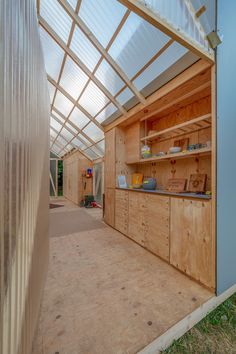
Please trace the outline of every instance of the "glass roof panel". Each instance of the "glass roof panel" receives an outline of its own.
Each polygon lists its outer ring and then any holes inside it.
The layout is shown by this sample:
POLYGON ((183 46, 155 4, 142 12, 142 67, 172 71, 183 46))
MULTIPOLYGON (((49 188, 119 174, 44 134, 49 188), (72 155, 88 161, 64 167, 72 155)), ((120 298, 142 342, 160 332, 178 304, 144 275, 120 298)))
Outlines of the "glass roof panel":
POLYGON ((61 48, 49 35, 41 26, 40 29, 40 36, 43 50, 44 56, 45 65, 47 74, 49 74, 53 79, 57 81, 59 74, 64 55, 64 51, 61 48))
POLYGON ((70 47, 83 63, 92 71, 97 63, 101 57, 100 53, 97 50, 80 29, 78 26, 76 26, 74 32, 71 43, 70 47))
POLYGON ((117 107, 112 103, 111 103, 105 108, 104 109, 100 114, 99 112, 99 114, 96 118, 96 120, 100 123, 101 123, 105 120, 112 114, 116 111, 117 111, 117 107))
POLYGON ((83 129, 84 133, 89 136, 92 140, 96 142, 104 137, 104 135, 103 131, 96 126, 92 121, 88 126, 83 129))
POLYGON ((50 120, 50 125, 59 132, 62 127, 62 125, 58 123, 55 119, 51 117, 50 120))
POLYGON ((52 102, 55 92, 56 89, 55 88, 50 82, 48 82, 48 86, 50 99, 50 103, 52 103, 52 102))
POLYGON ((143 73, 134 80, 134 83, 139 90, 143 89, 143 88, 156 78, 166 70, 178 60, 185 54, 187 53, 187 49, 176 42, 174 42, 168 49, 164 51, 164 53, 153 62, 143 73))
POLYGON ((60 133, 60 135, 66 139, 67 141, 71 141, 69 140, 73 139, 74 135, 73 135, 65 128, 64 127, 60 133))
POLYGON ((80 99, 79 102, 89 113, 93 116, 103 108, 109 100, 97 86, 91 80, 87 87, 80 99))
POLYGON ((119 1, 113 0, 83 0, 81 6, 79 15, 104 47, 106 47, 108 43, 119 24, 127 9, 118 2, 119 1))
POLYGON ((126 88, 122 93, 117 96, 117 101, 121 104, 123 105, 124 104, 128 101, 133 97, 134 97, 134 95, 132 91, 128 88, 126 88))
POLYGON ((57 0, 41 0, 40 3, 40 13, 41 15, 44 19, 53 29, 61 38, 63 41, 67 43, 71 27, 72 21, 71 19, 66 12, 62 7, 57 0))
POLYGON ((62 76, 60 81, 60 85, 76 100, 79 96, 82 90, 89 78, 88 77, 75 63, 71 58, 67 56, 62 76))
POLYGON ((69 118, 69 120, 73 122, 79 129, 81 129, 90 121, 88 117, 76 107, 75 107, 72 112, 69 118))
POLYGON ((65 97, 60 91, 57 91, 57 92, 54 104, 57 109, 61 111, 64 116, 68 116, 73 107, 74 106, 72 102, 65 97))
POLYGON ((101 63, 96 72, 95 75, 102 83, 111 93, 114 96, 125 84, 123 81, 112 68, 108 63, 107 61, 103 59, 102 63, 101 63))
POLYGON ((117 62, 121 67, 126 74, 130 78, 136 74, 167 42, 170 38, 153 26, 135 14, 131 13, 118 35, 115 41, 111 47, 109 53, 117 62))

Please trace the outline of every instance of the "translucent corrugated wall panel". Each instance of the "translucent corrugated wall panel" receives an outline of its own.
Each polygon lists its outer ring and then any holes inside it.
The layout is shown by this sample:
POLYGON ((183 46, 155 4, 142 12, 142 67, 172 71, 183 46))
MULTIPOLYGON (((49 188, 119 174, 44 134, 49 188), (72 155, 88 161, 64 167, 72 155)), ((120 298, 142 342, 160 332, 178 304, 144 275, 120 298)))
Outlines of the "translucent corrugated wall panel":
POLYGON ((108 90, 114 96, 125 84, 124 82, 112 68, 108 63, 106 60, 103 60, 97 70, 95 74, 95 75, 102 83, 108 90))
POLYGON ((216 0, 191 0, 191 2, 195 10, 196 11, 200 9, 204 4, 206 8, 206 10, 199 18, 199 20, 204 29, 206 34, 208 34, 214 30, 216 29, 216 20, 215 22, 216 14, 216 0))
POLYGON ((185 34, 190 40, 195 42, 207 51, 208 51, 209 47, 208 42, 201 33, 198 26, 198 23, 193 13, 189 10, 188 1, 178 0, 172 0, 170 5, 169 1, 163 0, 140 0, 140 2, 151 10, 167 22, 171 26, 176 30, 181 33, 181 32, 185 34))
POLYGON ((77 125, 79 129, 81 129, 90 121, 88 117, 76 107, 75 107, 72 112, 69 118, 70 121, 77 125))
POLYGON ((48 215, 49 195, 49 133, 50 101, 36 14, 36 2, 32 0, 27 1, 4 0, 0 2, 0 105, 1 109, 0 128, 0 354, 30 354, 40 306, 41 296, 46 275, 48 260, 48 231, 49 219, 48 215))
POLYGON ((160 31, 138 16, 136 14, 132 13, 127 20, 122 28, 115 41, 111 47, 109 53, 118 63, 129 78, 132 78, 168 41, 169 37, 164 34, 160 31))
POLYGON ((47 74, 49 74, 53 79, 57 81, 61 67, 64 55, 64 51, 61 48, 50 36, 45 30, 40 27, 40 36, 43 49, 44 58, 47 74))
POLYGON ((60 82, 60 85, 75 99, 77 99, 89 78, 88 77, 74 62, 72 59, 67 56, 67 57, 62 75, 60 82))
POLYGON ((91 122, 83 130, 85 134, 89 136, 92 140, 96 142, 104 137, 104 135, 103 131, 96 126, 93 122, 91 122))
POLYGON ((127 9, 118 2, 119 1, 113 0, 83 0, 81 4, 79 15, 82 19, 104 47, 106 47, 108 43, 119 24, 127 9))
POLYGON ((91 80, 84 92, 79 101, 80 104, 93 116, 101 110, 109 101, 109 100, 97 86, 91 80))
POLYGON ((110 103, 107 107, 103 108, 105 109, 100 113, 99 114, 96 118, 96 120, 100 123, 101 123, 105 120, 112 114, 117 111, 117 107, 112 103, 110 103))
POLYGON ((57 92, 54 104, 57 109, 65 116, 68 116, 74 105, 73 104, 70 100, 59 91, 57 91, 57 92))
POLYGON ((58 2, 57 0, 40 0, 40 14, 44 19, 53 29, 61 38, 64 42, 67 42, 68 40, 69 35, 72 23, 71 19, 66 12, 58 2))
POLYGON ((165 50, 163 54, 159 57, 139 76, 134 80, 134 83, 139 90, 143 89, 146 86, 170 67, 185 54, 187 53, 187 49, 184 47, 175 42, 169 47, 169 48, 165 50))
POLYGON ((71 43, 70 47, 83 63, 92 71, 97 63, 101 57, 100 53, 98 51, 88 39, 80 29, 78 26, 76 26, 74 32, 71 43))

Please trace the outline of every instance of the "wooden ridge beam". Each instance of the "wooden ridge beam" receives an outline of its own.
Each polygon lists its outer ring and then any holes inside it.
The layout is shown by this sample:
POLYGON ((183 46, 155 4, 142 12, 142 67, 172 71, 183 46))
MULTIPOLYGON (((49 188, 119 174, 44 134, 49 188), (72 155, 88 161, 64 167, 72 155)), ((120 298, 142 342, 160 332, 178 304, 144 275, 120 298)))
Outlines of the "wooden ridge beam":
POLYGON ((183 46, 185 47, 198 56, 203 59, 213 64, 215 60, 214 57, 214 52, 205 50, 199 45, 194 41, 193 41, 186 35, 182 32, 178 31, 168 23, 156 13, 155 13, 150 9, 139 1, 137 0, 117 0, 122 4, 135 13, 167 35, 183 46))
POLYGON ((44 19, 39 15, 39 17, 38 15, 40 25, 44 28, 44 29, 55 41, 71 58, 80 68, 97 86, 103 93, 120 111, 123 115, 127 115, 127 111, 124 108, 111 94, 105 87, 88 68, 78 57, 67 45, 58 35, 44 19))
POLYGON ((134 94, 139 100, 141 102, 145 104, 145 98, 135 86, 129 79, 127 76, 115 61, 108 53, 107 51, 93 34, 84 22, 75 12, 68 2, 65 0, 57 0, 60 4, 72 19, 78 26, 89 40, 106 60, 114 70, 117 74, 125 83, 134 94))

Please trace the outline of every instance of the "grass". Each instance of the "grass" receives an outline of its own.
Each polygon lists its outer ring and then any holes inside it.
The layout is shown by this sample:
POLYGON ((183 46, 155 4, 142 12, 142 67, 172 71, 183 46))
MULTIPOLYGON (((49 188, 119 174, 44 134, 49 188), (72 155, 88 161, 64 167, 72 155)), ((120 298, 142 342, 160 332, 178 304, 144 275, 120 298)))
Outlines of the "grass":
POLYGON ((173 343, 169 348, 162 352, 162 354, 236 354, 236 293, 214 310, 194 327, 178 340, 173 342, 173 343))

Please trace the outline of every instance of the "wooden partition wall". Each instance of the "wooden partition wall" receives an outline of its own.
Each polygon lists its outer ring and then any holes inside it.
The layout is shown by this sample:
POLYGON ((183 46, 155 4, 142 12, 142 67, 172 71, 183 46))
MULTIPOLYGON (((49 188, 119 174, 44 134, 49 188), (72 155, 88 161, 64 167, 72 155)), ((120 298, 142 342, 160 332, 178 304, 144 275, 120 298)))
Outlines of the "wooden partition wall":
POLYGON ((30 354, 33 338, 37 323, 42 292, 48 264, 48 224, 49 202, 49 123, 50 107, 46 76, 38 30, 35 1, 28 1, 3 0, 0 4, 0 41, 1 45, 0 76, 0 105, 1 109, 0 128, 0 297, 0 354, 30 354))
POLYGON ((83 171, 84 171, 93 166, 92 162, 83 155, 78 151, 76 151, 70 155, 66 156, 63 161, 63 193, 65 197, 73 202, 78 205, 83 200, 84 196, 89 194, 93 194, 93 185, 92 178, 87 178, 83 175, 83 171))

